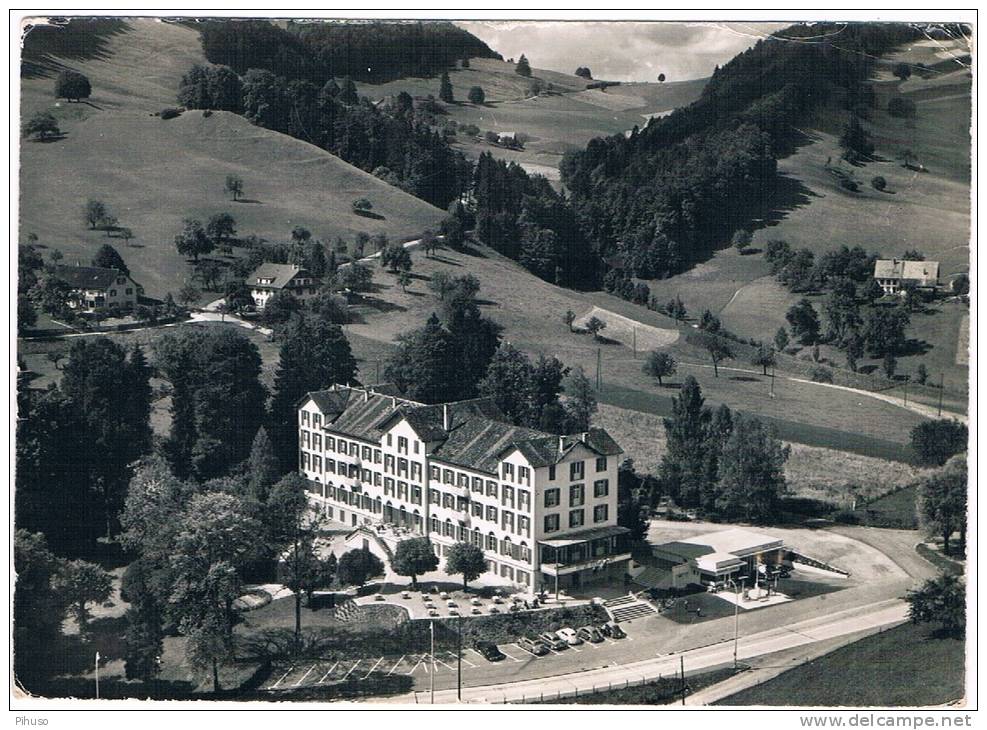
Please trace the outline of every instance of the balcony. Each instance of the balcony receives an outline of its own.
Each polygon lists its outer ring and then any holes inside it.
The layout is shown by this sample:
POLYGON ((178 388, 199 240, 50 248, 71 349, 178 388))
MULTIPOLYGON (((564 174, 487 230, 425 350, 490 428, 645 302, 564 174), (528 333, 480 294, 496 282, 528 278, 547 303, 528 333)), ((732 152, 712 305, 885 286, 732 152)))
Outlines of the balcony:
POLYGON ((539 541, 540 570, 547 575, 564 575, 594 568, 603 568, 611 564, 626 561, 632 557, 627 537, 628 529, 614 525, 606 527, 593 528, 572 533, 568 535, 539 541))

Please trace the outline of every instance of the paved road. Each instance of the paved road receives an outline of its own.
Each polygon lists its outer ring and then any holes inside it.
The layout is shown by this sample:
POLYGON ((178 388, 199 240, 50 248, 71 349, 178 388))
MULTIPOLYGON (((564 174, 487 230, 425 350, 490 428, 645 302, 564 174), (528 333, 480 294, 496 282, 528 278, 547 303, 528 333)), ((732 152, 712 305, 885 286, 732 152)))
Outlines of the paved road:
MULTIPOLYGON (((534 679, 462 688, 462 701, 469 703, 509 703, 538 698, 561 699, 579 692, 587 692, 603 687, 648 681, 677 673, 683 664, 688 672, 725 666, 733 662, 734 641, 721 641, 711 645, 683 652, 660 655, 649 659, 623 664, 616 662, 602 668, 534 679)), ((907 606, 901 599, 891 599, 874 604, 823 615, 743 637, 738 642, 738 659, 742 661, 763 655, 779 652, 877 628, 899 624, 907 618, 907 606)), ((430 702, 429 692, 420 691, 376 701, 405 704, 430 702)), ((444 704, 457 702, 456 689, 444 689, 435 692, 435 702, 444 704)))

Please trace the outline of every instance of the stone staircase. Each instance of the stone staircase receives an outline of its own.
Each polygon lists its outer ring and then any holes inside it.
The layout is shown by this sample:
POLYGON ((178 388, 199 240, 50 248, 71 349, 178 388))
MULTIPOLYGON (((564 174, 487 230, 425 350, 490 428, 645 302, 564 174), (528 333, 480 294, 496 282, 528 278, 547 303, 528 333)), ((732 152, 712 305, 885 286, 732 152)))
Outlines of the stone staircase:
POLYGON ((850 577, 850 572, 819 560, 790 550, 788 557, 796 568, 800 564, 846 577, 850 577))
POLYGON ((664 570, 654 566, 647 566, 643 571, 633 578, 633 582, 645 588, 652 588, 657 589, 670 588, 672 583, 670 571, 664 570))
POLYGON ((659 613, 653 606, 632 593, 625 596, 605 601, 603 605, 612 620, 619 623, 629 621, 659 613))

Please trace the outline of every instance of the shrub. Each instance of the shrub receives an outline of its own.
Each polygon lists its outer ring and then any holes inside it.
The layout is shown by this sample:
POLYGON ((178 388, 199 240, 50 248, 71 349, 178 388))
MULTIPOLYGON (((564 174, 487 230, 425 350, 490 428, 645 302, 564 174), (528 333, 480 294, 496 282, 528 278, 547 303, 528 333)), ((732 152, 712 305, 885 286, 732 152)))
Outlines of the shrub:
POLYGON ((824 383, 833 383, 833 377, 832 373, 828 368, 822 367, 817 367, 812 369, 810 376, 813 382, 824 383))
POLYGON ((166 120, 176 118, 182 114, 182 110, 177 108, 166 108, 161 111, 159 115, 161 119, 166 120))
POLYGON ((899 96, 895 96, 889 100, 887 108, 888 114, 894 117, 903 118, 915 116, 916 106, 914 101, 905 97, 899 96))
POLYGON ((213 112, 212 111, 212 110, 207 109, 203 111, 203 117, 206 118, 211 117, 213 112))
POLYGON ((354 211, 367 211, 373 209, 373 203, 369 200, 365 198, 361 198, 356 200, 352 202, 352 207, 354 211))
POLYGON ((859 516, 855 512, 848 510, 839 510, 832 515, 832 520, 840 524, 853 525, 860 524, 861 521, 859 516))
POLYGON ((884 177, 880 176, 876 176, 872 179, 871 184, 873 188, 879 191, 884 191, 886 188, 886 181, 884 177))
POLYGON ((857 183, 851 179, 847 178, 842 178, 840 181, 840 186, 847 190, 854 192, 859 192, 859 187, 857 183))

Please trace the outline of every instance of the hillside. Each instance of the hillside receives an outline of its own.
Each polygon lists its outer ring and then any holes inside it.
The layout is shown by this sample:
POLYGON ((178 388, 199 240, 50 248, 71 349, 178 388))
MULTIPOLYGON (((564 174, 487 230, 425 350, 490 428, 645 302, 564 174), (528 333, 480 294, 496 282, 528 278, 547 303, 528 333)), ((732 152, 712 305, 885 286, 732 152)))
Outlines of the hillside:
MULTIPOLYGON (((534 68, 530 79, 515 73, 515 64, 493 59, 472 59, 469 68, 450 69, 449 74, 456 102, 446 105, 447 117, 460 125, 472 124, 484 131, 523 133, 529 137, 522 150, 511 150, 458 134, 455 146, 474 159, 484 152, 492 152, 496 157, 517 162, 530 172, 541 174, 556 182, 559 178, 558 166, 565 151, 584 147, 592 138, 624 133, 636 126, 643 127, 651 115, 660 115, 696 100, 707 80, 665 83, 627 83, 600 89, 586 90, 587 80, 578 76, 534 68), (466 100, 471 86, 480 86, 486 95, 484 105, 473 105, 466 100), (538 82, 544 91, 539 95, 532 94, 532 86, 538 82)), ((414 96, 438 96, 439 78, 405 78, 384 84, 358 84, 359 93, 372 99, 381 99, 404 91, 414 96)))
POLYGON ((88 198, 103 199, 120 223, 135 232, 129 248, 121 240, 113 239, 138 280, 152 296, 176 290, 189 274, 184 260, 174 251, 173 239, 186 217, 205 219, 226 210, 236 218, 238 234, 284 240, 295 225, 307 226, 317 238, 352 237, 357 231, 382 232, 393 238, 409 238, 440 222, 443 212, 314 146, 252 125, 237 115, 218 111, 207 118, 200 112, 188 112, 175 119, 163 120, 151 114, 175 103, 174 96, 180 77, 195 62, 203 63, 197 32, 188 28, 150 20, 135 19, 122 32, 109 36, 96 58, 65 60, 63 65, 81 71, 90 77, 95 92, 87 104, 58 104, 51 98, 52 77, 24 78, 22 116, 49 109, 57 118, 66 137, 50 143, 25 142, 21 147, 20 231, 37 233, 41 244, 61 250, 67 261, 88 260, 107 237, 103 232, 87 230, 82 213, 88 198), (242 176, 246 198, 234 204, 222 190, 226 174, 242 176), (383 219, 360 218, 351 211, 353 199, 368 197, 383 219))

